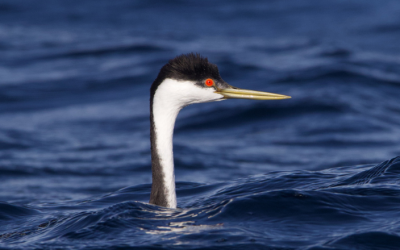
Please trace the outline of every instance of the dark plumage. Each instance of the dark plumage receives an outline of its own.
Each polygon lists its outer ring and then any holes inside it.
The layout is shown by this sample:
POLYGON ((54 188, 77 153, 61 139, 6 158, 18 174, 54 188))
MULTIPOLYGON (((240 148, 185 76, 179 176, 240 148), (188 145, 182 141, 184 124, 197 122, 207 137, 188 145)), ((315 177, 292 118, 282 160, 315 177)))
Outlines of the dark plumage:
POLYGON ((162 81, 168 78, 177 80, 188 81, 194 81, 199 84, 200 87, 204 87, 204 80, 210 78, 214 80, 216 86, 222 88, 232 87, 224 81, 221 77, 219 73, 218 67, 214 64, 210 63, 207 58, 203 57, 199 54, 190 53, 188 54, 183 54, 172 59, 166 64, 162 67, 157 77, 153 83, 151 87, 151 98, 154 96, 155 92, 162 81))

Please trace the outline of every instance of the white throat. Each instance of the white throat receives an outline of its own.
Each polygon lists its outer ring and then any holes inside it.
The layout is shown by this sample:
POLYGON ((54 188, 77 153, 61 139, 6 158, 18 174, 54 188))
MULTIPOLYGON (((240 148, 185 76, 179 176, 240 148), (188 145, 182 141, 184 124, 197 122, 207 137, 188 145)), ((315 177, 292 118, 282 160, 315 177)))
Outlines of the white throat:
POLYGON ((167 207, 172 208, 176 208, 177 204, 175 186, 174 164, 173 153, 173 132, 176 118, 180 110, 184 107, 190 104, 195 103, 207 102, 221 100, 223 96, 215 93, 213 88, 202 88, 194 84, 196 83, 185 81, 179 81, 171 79, 165 79, 158 87, 153 98, 153 110, 154 124, 156 136, 155 145, 160 162, 164 185, 164 191, 167 201, 167 207))

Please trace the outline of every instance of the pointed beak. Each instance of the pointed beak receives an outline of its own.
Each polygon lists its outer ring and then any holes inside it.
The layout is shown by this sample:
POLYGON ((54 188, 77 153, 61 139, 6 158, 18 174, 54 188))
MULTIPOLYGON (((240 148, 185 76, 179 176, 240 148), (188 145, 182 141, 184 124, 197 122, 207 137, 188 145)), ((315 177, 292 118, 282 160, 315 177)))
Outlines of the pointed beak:
POLYGON ((274 100, 287 99, 291 98, 290 96, 272 93, 259 91, 249 90, 236 88, 232 87, 233 88, 219 89, 215 92, 224 96, 224 99, 236 98, 237 99, 243 99, 262 100, 274 100))

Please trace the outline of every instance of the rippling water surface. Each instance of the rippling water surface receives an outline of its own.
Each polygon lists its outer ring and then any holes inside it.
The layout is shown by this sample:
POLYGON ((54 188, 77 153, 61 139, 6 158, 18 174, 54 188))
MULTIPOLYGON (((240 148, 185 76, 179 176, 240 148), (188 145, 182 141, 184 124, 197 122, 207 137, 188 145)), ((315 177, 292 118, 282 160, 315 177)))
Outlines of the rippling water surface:
POLYGON ((400 157, 400 80, 400 3, 396 1, 320 1, 314 0, 290 1, 152 1, 2 0, 0 4, 0 249, 314 249, 400 249, 400 157), (193 105, 184 109, 179 115, 175 130, 174 145, 178 201, 178 210, 148 205, 151 184, 149 126, 149 88, 162 66, 175 55, 198 51, 218 66, 223 79, 234 86, 291 95, 291 100, 265 102, 238 100, 193 105))

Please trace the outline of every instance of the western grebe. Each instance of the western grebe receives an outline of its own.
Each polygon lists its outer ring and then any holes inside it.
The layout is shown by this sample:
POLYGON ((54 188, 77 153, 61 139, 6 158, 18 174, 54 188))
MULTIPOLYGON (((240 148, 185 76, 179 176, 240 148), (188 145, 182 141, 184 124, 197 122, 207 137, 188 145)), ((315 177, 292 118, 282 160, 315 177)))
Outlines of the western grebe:
POLYGON ((173 157, 173 131, 176 118, 180 110, 184 107, 190 104, 217 101, 233 98, 260 100, 274 100, 291 98, 290 96, 258 91, 239 89, 228 84, 221 78, 217 66, 209 62, 207 58, 202 57, 198 54, 191 53, 186 55, 181 55, 171 60, 165 65, 161 69, 150 90, 150 119, 151 125, 150 130, 152 169, 152 186, 149 204, 172 208, 176 208, 177 204, 175 186, 174 164, 173 157))

